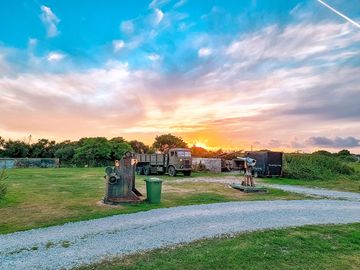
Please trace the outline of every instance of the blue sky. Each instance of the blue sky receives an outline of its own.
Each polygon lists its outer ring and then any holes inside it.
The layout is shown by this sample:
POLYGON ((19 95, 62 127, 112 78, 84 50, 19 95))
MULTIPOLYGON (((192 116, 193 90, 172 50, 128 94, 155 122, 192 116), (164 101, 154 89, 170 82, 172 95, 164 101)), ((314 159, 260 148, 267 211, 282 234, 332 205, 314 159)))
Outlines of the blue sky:
POLYGON ((0 0, 0 91, 4 92, 0 100, 4 105, 0 110, 0 134, 4 137, 21 137, 31 134, 35 137, 70 138, 74 139, 84 136, 107 136, 122 135, 128 138, 138 138, 150 142, 156 134, 170 132, 181 135, 189 142, 216 147, 231 148, 255 146, 282 149, 297 149, 310 150, 318 147, 332 149, 347 147, 360 151, 360 112, 359 67, 360 29, 355 24, 360 22, 360 3, 356 0, 345 1, 329 0, 325 2, 355 22, 351 23, 317 1, 190 1, 185 0, 135 1, 95 0, 59 1, 12 1, 0 0), (43 125, 44 121, 52 124, 43 125), (21 116, 28 115, 26 120, 21 116))

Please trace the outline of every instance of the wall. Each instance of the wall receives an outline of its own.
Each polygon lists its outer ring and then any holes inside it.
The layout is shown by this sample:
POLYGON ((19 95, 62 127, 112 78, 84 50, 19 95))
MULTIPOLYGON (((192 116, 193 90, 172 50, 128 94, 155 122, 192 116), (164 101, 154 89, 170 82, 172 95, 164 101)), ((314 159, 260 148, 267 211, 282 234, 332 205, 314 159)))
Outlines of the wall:
POLYGON ((192 165, 194 170, 198 170, 199 166, 200 163, 205 166, 206 170, 211 171, 209 172, 221 173, 221 159, 217 158, 194 158, 193 156, 192 161, 192 165))
POLYGON ((0 158, 0 169, 19 168, 28 168, 32 167, 41 168, 55 168, 59 167, 59 159, 55 158, 0 158))

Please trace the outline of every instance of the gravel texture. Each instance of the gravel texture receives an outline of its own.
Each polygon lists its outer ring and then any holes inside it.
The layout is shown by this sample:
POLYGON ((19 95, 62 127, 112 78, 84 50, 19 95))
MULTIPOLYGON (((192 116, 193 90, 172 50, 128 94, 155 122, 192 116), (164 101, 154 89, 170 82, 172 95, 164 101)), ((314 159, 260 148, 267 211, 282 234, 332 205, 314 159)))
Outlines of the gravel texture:
POLYGON ((260 184, 263 186, 271 188, 279 189, 290 192, 299 193, 307 195, 317 196, 322 197, 334 199, 339 199, 355 201, 360 201, 360 193, 349 192, 345 192, 332 190, 320 188, 312 188, 297 186, 288 185, 268 184, 260 184))
MULTIPOLYGON (((333 190, 320 188, 313 188, 298 186, 291 185, 273 184, 269 184, 260 182, 258 186, 262 186, 276 189, 280 189, 285 191, 303 194, 313 196, 326 198, 333 199, 341 199, 355 201, 360 201, 360 193, 350 192, 346 192, 333 190)), ((211 178, 201 177, 193 179, 176 180, 176 182, 198 182, 219 183, 230 184, 235 183, 239 183, 241 180, 241 178, 228 176, 223 178, 211 178)))
POLYGON ((95 220, 71 223, 63 225, 9 234, 0 236, 0 270, 25 269, 68 269, 85 264, 89 264, 116 256, 189 242, 200 239, 214 237, 226 234, 232 234, 247 231, 313 224, 340 224, 360 222, 360 202, 339 200, 303 200, 285 201, 280 200, 276 201, 235 202, 167 208, 138 213, 114 216, 95 220))

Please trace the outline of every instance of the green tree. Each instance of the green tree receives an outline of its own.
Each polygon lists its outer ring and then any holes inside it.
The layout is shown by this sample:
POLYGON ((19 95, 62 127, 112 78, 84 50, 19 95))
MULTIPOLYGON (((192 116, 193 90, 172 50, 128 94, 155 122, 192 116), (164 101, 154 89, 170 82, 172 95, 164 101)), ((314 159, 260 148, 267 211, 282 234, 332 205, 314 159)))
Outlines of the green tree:
POLYGON ((350 156, 351 154, 349 150, 345 149, 342 150, 337 153, 337 155, 342 156, 350 156))
POLYGON ((79 141, 81 146, 75 149, 74 161, 78 165, 99 166, 103 166, 109 164, 110 162, 112 147, 111 143, 107 139, 103 137, 97 137, 93 138, 83 138, 79 141))
POLYGON ((17 140, 15 141, 9 140, 4 143, 3 157, 18 158, 23 158, 28 157, 28 155, 30 151, 30 145, 24 142, 17 140))
POLYGON ((324 150, 319 150, 314 152, 311 154, 316 154, 314 155, 318 154, 319 155, 332 156, 332 153, 328 151, 324 150))
POLYGON ((126 143, 127 142, 110 141, 111 148, 111 152, 110 156, 111 160, 120 160, 127 151, 131 151, 133 150, 130 144, 126 143))
POLYGON ((59 159, 62 164, 69 164, 72 160, 74 158, 75 152, 75 146, 71 144, 67 145, 65 145, 59 148, 55 151, 54 156, 59 159))
POLYGON ((134 151, 137 153, 148 153, 150 149, 150 147, 146 145, 142 142, 135 140, 130 141, 129 143, 134 151))
POLYGON ((185 143, 181 137, 178 137, 171 134, 164 134, 166 135, 161 135, 156 137, 154 142, 153 145, 154 148, 162 152, 163 153, 167 152, 169 149, 174 148, 187 148, 187 144, 185 143))
POLYGON ((3 156, 4 148, 5 141, 0 135, 0 157, 2 157, 3 156))
POLYGON ((110 142, 123 143, 127 142, 126 141, 123 137, 115 137, 111 139, 110 138, 110 142))
POLYGON ((43 138, 44 139, 39 139, 37 143, 32 144, 30 150, 30 157, 35 158, 53 158, 56 150, 56 143, 55 141, 51 141, 43 138))

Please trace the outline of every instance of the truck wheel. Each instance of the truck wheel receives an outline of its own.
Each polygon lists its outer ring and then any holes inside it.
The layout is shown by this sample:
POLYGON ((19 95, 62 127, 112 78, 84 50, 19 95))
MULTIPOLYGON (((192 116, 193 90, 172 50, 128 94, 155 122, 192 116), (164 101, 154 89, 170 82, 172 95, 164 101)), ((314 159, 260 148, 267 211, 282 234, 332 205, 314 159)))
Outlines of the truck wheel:
POLYGON ((151 173, 150 169, 150 168, 151 167, 147 166, 145 167, 144 168, 144 175, 150 175, 150 171, 151 173))
POLYGON ((171 165, 168 169, 168 173, 170 176, 175 177, 177 173, 176 169, 172 166, 171 165))
POLYGON ((191 176, 191 171, 185 171, 183 172, 184 176, 191 176))

